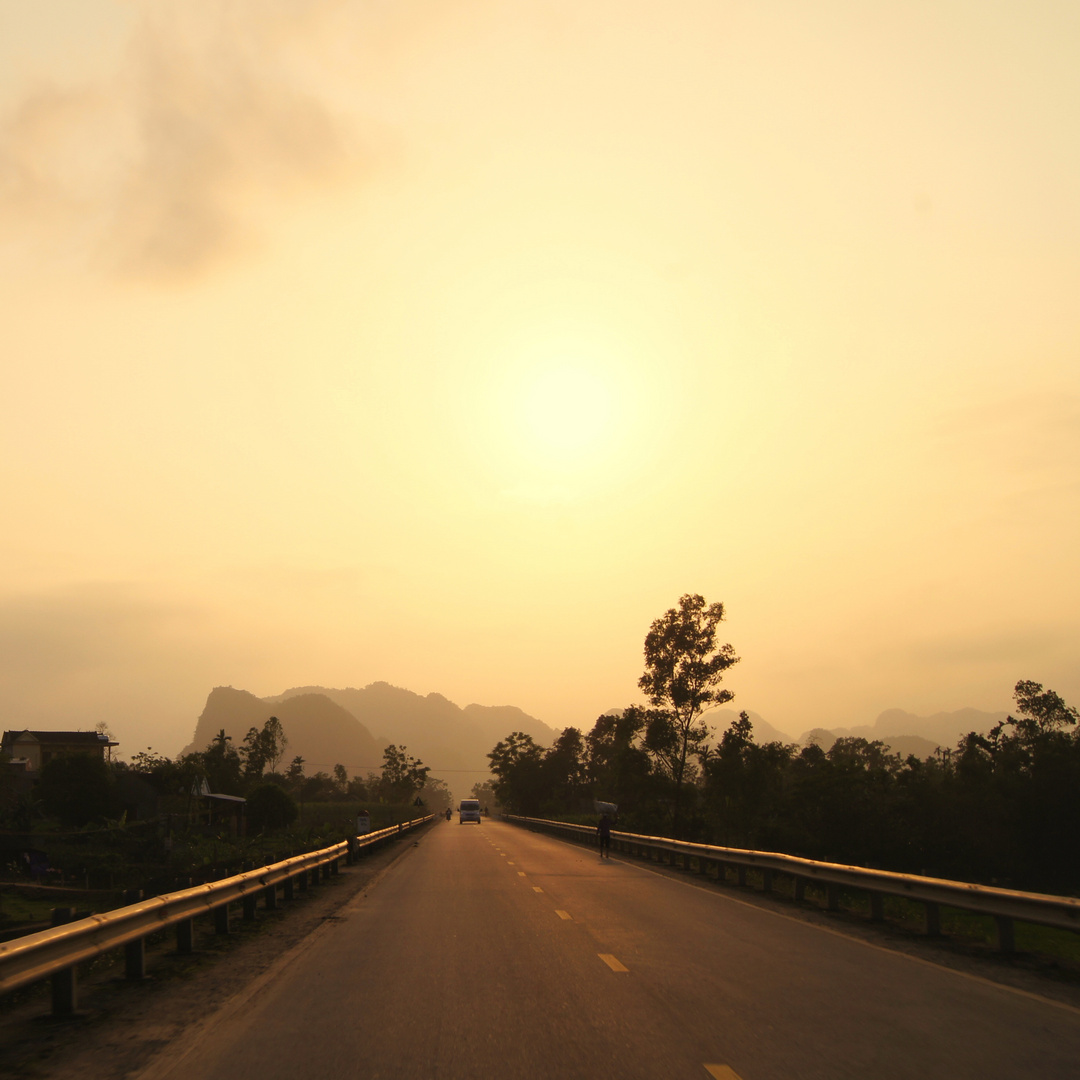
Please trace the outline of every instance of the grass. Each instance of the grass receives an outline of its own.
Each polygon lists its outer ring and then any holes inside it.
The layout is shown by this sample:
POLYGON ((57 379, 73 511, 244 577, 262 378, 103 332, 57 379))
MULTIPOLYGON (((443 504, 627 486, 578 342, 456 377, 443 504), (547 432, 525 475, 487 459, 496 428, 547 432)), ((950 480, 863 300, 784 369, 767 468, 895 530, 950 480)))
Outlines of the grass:
MULTIPOLYGON (((1080 971, 1080 933, 1016 920, 1014 924, 1015 946, 1017 953, 1026 953, 1080 971)), ((997 925, 992 916, 943 905, 940 909, 941 935, 959 944, 997 949, 997 925)), ((885 895, 882 900, 885 922, 912 932, 923 934, 925 928, 925 904, 902 897, 885 895)), ((847 913, 870 918, 870 897, 866 891, 841 889, 839 895, 840 909, 847 913)), ((773 893, 794 901, 794 879, 785 875, 775 874, 773 880, 773 893)), ((825 888, 807 882, 804 900, 823 907, 828 903, 825 888)), ((763 884, 761 871, 747 870, 747 887, 760 890, 763 884)), ((728 867, 726 881, 730 884, 736 883, 737 876, 733 868, 728 867)))

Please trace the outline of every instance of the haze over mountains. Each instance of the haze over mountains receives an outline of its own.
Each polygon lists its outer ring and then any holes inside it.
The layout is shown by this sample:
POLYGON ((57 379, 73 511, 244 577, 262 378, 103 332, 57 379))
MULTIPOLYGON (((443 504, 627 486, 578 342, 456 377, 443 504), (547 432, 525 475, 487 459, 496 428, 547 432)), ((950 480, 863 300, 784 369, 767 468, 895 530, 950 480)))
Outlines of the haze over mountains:
MULTIPOLYGON (((896 752, 906 756, 912 753, 921 758, 931 756, 937 748, 953 748, 960 738, 972 731, 985 733, 1008 716, 1007 712, 989 712, 967 708, 950 712, 941 712, 928 716, 921 716, 898 709, 890 709, 880 713, 872 725, 810 729, 795 739, 772 726, 755 713, 748 713, 753 725, 755 741, 760 744, 772 741, 805 745, 813 740, 827 750, 836 739, 843 737, 861 737, 871 741, 879 740, 896 752)), ((738 717, 738 710, 722 709, 708 714, 707 720, 720 734, 738 717)))
POLYGON ((286 758, 304 757, 306 772, 330 771, 335 764, 344 764, 351 776, 381 770, 384 748, 394 742, 432 768, 431 776, 444 779, 457 797, 467 795, 473 784, 488 777, 486 753, 512 730, 528 732, 540 745, 549 746, 558 732, 514 706, 484 706, 473 703, 462 708, 436 692, 423 696, 381 681, 362 688, 299 687, 265 698, 227 686, 212 689, 190 743, 181 753, 204 749, 222 728, 238 746, 251 727, 260 727, 271 714, 280 719, 289 742, 286 758))
MULTIPOLYGON (((362 775, 381 769, 384 748, 391 743, 404 747, 431 768, 431 776, 445 780, 457 798, 467 795, 474 783, 488 778, 487 752, 512 731, 525 731, 541 746, 550 746, 559 732, 514 706, 457 705, 436 692, 423 696, 381 681, 361 688, 296 687, 266 698, 232 687, 215 687, 209 695, 191 741, 180 753, 204 749, 222 728, 238 746, 251 727, 260 727, 271 714, 280 719, 289 742, 285 762, 298 755, 304 758, 306 772, 331 771, 335 764, 344 764, 350 775, 362 775)), ((939 747, 952 747, 969 731, 986 732, 1008 714, 967 709, 921 717, 895 708, 881 713, 872 725, 830 729, 814 728, 796 739, 774 727, 756 712, 749 712, 756 742, 818 743, 827 750, 838 737, 860 737, 884 742, 894 751, 926 758, 939 747)), ((738 717, 738 709, 718 709, 705 716, 718 736, 738 717)))

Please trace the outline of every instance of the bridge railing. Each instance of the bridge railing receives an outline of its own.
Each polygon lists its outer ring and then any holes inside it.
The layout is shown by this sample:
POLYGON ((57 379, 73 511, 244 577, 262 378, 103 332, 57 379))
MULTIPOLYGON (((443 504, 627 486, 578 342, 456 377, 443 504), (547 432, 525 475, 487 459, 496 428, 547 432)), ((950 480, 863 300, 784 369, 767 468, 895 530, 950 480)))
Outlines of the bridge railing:
MULTIPOLYGON (((996 922, 999 949, 1010 954, 1015 948, 1014 920, 1075 931, 1080 930, 1080 899, 1026 892, 935 878, 824 862, 783 854, 710 845, 612 830, 612 847, 623 853, 680 866, 684 869, 726 881, 726 866, 734 868, 738 885, 746 886, 748 869, 760 872, 764 892, 771 892, 777 874, 793 879, 795 900, 804 900, 806 886, 823 885, 829 910, 839 910, 841 888, 860 890, 869 894, 871 920, 884 920, 883 897, 893 896, 921 902, 925 906, 926 932, 933 937, 940 934, 940 911, 943 906, 991 916, 996 922)), ((596 842, 596 828, 505 814, 505 820, 584 841, 596 842)))
POLYGON ((429 815, 212 882, 146 899, 106 912, 68 921, 73 913, 68 908, 54 911, 54 927, 0 943, 0 995, 49 977, 53 979, 53 1014, 72 1013, 76 1007, 75 965, 121 947, 126 949, 126 974, 132 980, 145 975, 145 938, 163 928, 176 927, 178 952, 193 952, 193 919, 212 912, 217 933, 229 933, 229 904, 242 901, 246 918, 253 918, 258 899, 263 898, 267 907, 277 907, 277 886, 283 886, 285 899, 292 899, 295 887, 305 890, 309 884, 337 873, 343 857, 349 864, 361 854, 381 845, 403 833, 435 819, 429 815))

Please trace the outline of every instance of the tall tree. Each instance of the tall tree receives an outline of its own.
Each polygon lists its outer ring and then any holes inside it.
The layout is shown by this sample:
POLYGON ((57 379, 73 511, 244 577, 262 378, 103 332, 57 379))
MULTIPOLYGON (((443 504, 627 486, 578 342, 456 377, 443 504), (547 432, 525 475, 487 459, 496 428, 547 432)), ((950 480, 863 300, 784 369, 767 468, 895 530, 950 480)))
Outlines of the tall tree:
POLYGON ((262 728, 251 727, 246 735, 239 752, 243 760, 245 775, 252 780, 260 779, 268 767, 271 773, 276 773, 278 766, 288 747, 288 740, 284 733, 281 721, 272 715, 264 724, 262 728))
POLYGON ((495 777, 493 787, 500 805, 515 813, 530 815, 537 814, 542 799, 544 778, 542 773, 543 751, 528 733, 515 731, 499 742, 488 755, 491 771, 495 777))
POLYGON ((674 788, 673 828, 678 833, 683 792, 688 776, 688 758, 704 751, 710 733, 701 717, 704 712, 733 699, 734 693, 720 685, 727 670, 740 660, 730 644, 717 645, 717 629, 724 616, 723 603, 708 604, 698 593, 681 596, 677 608, 670 609, 652 624, 644 644, 646 670, 639 680, 639 687, 646 693, 652 705, 644 745, 669 774, 674 788))
POLYGON ((425 785, 430 769, 419 760, 408 754, 405 746, 399 747, 392 744, 384 749, 384 764, 379 786, 380 792, 387 802, 396 803, 412 802, 425 785))

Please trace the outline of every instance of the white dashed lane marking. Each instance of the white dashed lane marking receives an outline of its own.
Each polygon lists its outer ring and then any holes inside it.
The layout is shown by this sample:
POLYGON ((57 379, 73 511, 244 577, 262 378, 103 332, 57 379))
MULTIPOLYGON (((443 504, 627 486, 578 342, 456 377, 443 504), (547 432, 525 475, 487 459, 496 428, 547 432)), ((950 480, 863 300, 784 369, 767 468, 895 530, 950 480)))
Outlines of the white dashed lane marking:
POLYGON ((598 954, 601 960, 614 972, 622 973, 626 973, 630 970, 622 964, 613 954, 598 954))

